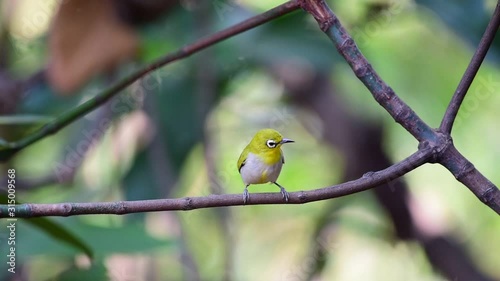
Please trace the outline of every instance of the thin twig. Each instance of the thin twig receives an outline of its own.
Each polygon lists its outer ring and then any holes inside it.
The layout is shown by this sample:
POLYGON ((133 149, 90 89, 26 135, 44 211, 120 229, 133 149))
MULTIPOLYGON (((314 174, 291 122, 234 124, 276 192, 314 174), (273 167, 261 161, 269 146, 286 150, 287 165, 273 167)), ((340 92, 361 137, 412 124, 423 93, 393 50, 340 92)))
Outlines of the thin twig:
POLYGON ((447 108, 440 126, 440 131, 450 134, 452 129, 453 124, 458 112, 467 92, 475 77, 492 43, 496 33, 500 25, 500 3, 498 3, 490 21, 470 62, 447 108))
MULTIPOLYGON (((5 205, 0 205, 0 218, 9 218, 9 207, 15 208, 15 218, 28 218, 46 216, 68 216, 94 214, 114 214, 118 215, 142 212, 171 211, 185 211, 204 208, 245 205, 241 194, 227 194, 223 195, 211 195, 204 197, 190 197, 174 199, 166 199, 114 202, 80 203, 38 204, 23 204, 11 206, 5 205)), ((428 147, 421 149, 402 161, 378 172, 370 172, 355 180, 332 186, 313 190, 291 192, 288 204, 301 204, 339 197, 367 190, 400 177, 427 162, 432 155, 432 149, 428 147)), ((248 205, 277 204, 287 204, 280 193, 251 193, 248 205)))
POLYGON ((81 105, 63 114, 53 121, 45 125, 39 130, 23 139, 16 142, 3 143, 0 147, 0 161, 4 161, 19 151, 41 139, 57 132, 64 127, 95 109, 134 82, 147 74, 157 69, 170 63, 187 57, 219 42, 270 21, 276 18, 289 13, 300 8, 299 2, 294 0, 278 6, 266 12, 251 18, 231 27, 204 38, 192 44, 186 46, 172 53, 170 53, 147 66, 125 77, 115 84, 81 105))

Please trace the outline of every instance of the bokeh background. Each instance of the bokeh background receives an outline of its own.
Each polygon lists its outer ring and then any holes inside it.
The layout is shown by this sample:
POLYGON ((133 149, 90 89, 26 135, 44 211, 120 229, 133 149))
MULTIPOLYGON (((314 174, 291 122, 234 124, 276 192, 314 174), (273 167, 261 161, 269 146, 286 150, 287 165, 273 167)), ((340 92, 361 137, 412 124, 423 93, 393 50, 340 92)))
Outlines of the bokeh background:
MULTIPOLYGON (((324 187, 359 177, 365 172, 383 169, 416 151, 418 143, 376 103, 311 17, 302 11, 296 11, 145 76, 101 107, 57 133, 25 149, 2 167, 17 169, 17 201, 35 203, 88 202, 149 199, 242 192, 244 187, 236 168, 237 157, 256 131, 265 127, 274 128, 297 143, 283 147, 287 159, 279 181, 289 192, 324 187)), ((396 181, 361 194, 303 205, 253 206, 115 216, 105 215, 52 218, 48 221, 19 220, 17 231, 17 275, 8 274, 5 261, 7 230, 0 221, 0 280, 500 280, 500 222, 497 216, 441 166, 428 164, 396 181), (74 238, 91 249, 95 257, 91 261, 70 238, 74 238)), ((22 138, 52 119, 86 101, 133 70, 191 42, 283 3, 279 1, 167 1, 3 0, 0 5, 0 137, 10 141, 22 138)), ((496 3, 491 0, 435 1, 329 0, 330 5, 380 76, 432 127, 439 126, 444 111, 478 43, 496 3)), ((497 121, 500 104, 499 55, 500 43, 497 39, 461 107, 453 132, 454 144, 493 182, 499 184, 500 134, 497 121)), ((278 192, 274 185, 250 186, 250 192, 278 192)))

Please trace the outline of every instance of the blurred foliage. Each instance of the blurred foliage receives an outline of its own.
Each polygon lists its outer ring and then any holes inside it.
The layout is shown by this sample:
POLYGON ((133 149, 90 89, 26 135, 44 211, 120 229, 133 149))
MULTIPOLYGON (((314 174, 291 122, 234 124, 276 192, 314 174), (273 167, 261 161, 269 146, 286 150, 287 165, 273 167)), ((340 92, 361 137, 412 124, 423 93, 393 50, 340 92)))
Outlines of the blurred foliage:
MULTIPOLYGON (((438 15, 441 20, 472 47, 476 47, 489 21, 493 9, 494 1, 476 0, 471 0, 456 2, 435 1, 425 0, 416 0, 417 3, 426 7, 438 15), (490 3, 493 5, 486 5, 490 3)), ((500 48, 500 38, 496 37, 492 47, 489 51, 488 60, 498 63, 500 58, 499 50, 500 48)))
MULTIPOLYGON (((325 124, 312 112, 289 105, 282 83, 274 78, 270 69, 280 66, 292 71, 296 68, 327 73, 351 110, 365 120, 384 122, 386 150, 395 162, 414 152, 418 143, 388 116, 359 82, 311 17, 299 11, 227 40, 198 54, 149 74, 98 110, 20 153, 5 168, 15 167, 19 178, 32 181, 50 174, 55 176, 55 181, 29 189, 18 188, 17 198, 24 202, 43 203, 133 200, 185 196, 202 196, 214 192, 215 179, 223 193, 240 193, 244 189, 235 165, 238 155, 255 131, 263 127, 274 127, 297 143, 283 149, 287 160, 279 180, 290 192, 337 184, 343 172, 342 154, 321 141, 322 132, 335 129, 325 124), (209 65, 209 81, 201 83, 209 65)), ((291 206, 263 206, 186 212, 46 219, 71 232, 64 239, 22 220, 18 221, 18 263, 32 280, 184 280, 189 272, 205 280, 221 280, 230 269, 230 280, 304 280, 317 262, 324 264, 324 271, 318 280, 376 280, 444 280, 432 268, 419 244, 395 240, 391 223, 370 192, 333 200, 336 208, 329 216, 329 227, 319 238, 314 236, 317 221, 323 218, 328 202, 291 206), (97 257, 92 263, 81 262, 82 252, 64 241, 69 237, 83 242, 97 257), (319 261, 309 250, 316 241, 324 248, 329 259, 319 261), (196 268, 188 266, 182 255, 192 256, 196 268), (222 227, 219 220, 227 220, 227 228, 222 227)), ((431 126, 438 126, 448 102, 483 32, 492 10, 491 1, 403 1, 337 0, 329 3, 381 77, 431 126)), ((15 116, 0 116, 0 138, 12 140, 28 133, 44 118, 53 118, 92 97, 109 84, 134 69, 200 38, 200 30, 218 31, 281 3, 276 1, 241 1, 240 6, 230 1, 215 1, 201 12, 184 0, 180 5, 155 21, 133 27, 141 40, 138 56, 121 64, 111 73, 97 74, 71 96, 61 97, 45 82, 37 83, 24 93, 15 116), (200 26, 200 12, 208 15, 208 26, 200 26)), ((413 198, 410 206, 432 220, 433 231, 456 237, 471 254, 477 266, 492 277, 500 278, 498 262, 500 224, 497 217, 440 166, 427 165, 407 175, 413 198)), ((498 59, 499 46, 497 40, 463 104, 453 134, 455 144, 489 179, 498 184, 499 132, 493 126, 500 105, 498 59)), ((35 37, 22 37, 22 28, 13 28, 35 14, 18 12, 11 16, 15 23, 8 28, 10 49, 7 70, 22 79, 37 71, 47 63, 47 26, 37 29, 35 37)), ((250 187, 250 193, 277 191, 273 185, 250 187)), ((2 223, 0 250, 4 253, 6 234, 2 223)), ((47 4, 43 17, 53 18, 52 4, 47 4)), ((1 262, 0 280, 10 278, 1 262)))
MULTIPOLYGON (((77 237, 70 231, 63 226, 47 218, 40 217, 42 218, 35 218, 28 220, 23 220, 23 222, 41 230, 43 232, 47 234, 55 240, 60 240, 58 241, 64 242, 84 253, 91 259, 94 255, 92 250, 82 240, 77 237)), ((9 200, 3 193, 0 197, 1 204, 8 204, 9 200)), ((21 202, 16 202, 17 204, 21 204, 21 202)), ((39 241, 36 242, 39 243, 39 241)))

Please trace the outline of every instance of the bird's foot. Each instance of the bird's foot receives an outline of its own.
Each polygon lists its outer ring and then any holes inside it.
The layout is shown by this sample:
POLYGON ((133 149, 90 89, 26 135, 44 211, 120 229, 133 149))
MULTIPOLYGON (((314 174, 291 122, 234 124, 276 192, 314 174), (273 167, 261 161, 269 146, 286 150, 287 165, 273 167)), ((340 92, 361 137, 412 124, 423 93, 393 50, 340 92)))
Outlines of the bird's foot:
POLYGON ((273 183, 278 186, 280 189, 280 191, 282 195, 284 200, 287 202, 289 201, 289 194, 285 189, 285 188, 276 182, 273 183))
POLYGON ((249 199, 249 193, 247 187, 244 189, 243 196, 243 201, 245 205, 248 201, 249 199))
POLYGON ((287 202, 289 201, 289 193, 284 189, 286 188, 280 187, 280 191, 282 195, 284 200, 287 202))

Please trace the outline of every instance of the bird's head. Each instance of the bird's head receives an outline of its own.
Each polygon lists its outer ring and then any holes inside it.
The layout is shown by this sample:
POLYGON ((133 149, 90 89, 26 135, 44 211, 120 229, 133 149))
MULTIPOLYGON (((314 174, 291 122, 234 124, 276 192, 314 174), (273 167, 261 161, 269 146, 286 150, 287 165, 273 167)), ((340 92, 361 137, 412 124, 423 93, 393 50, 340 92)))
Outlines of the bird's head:
POLYGON ((251 145, 253 149, 264 152, 270 150, 279 149, 282 144, 295 142, 292 140, 284 138, 280 133, 273 129, 263 129, 258 131, 252 140, 250 145, 251 145))

